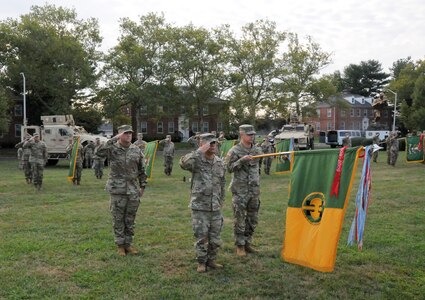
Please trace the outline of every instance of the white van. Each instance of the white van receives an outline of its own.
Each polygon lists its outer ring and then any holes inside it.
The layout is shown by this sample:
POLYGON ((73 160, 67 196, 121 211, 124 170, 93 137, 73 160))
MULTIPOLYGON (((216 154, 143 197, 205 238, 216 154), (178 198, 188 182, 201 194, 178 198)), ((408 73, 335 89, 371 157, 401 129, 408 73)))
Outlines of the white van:
POLYGON ((354 137, 361 137, 361 131, 359 130, 330 130, 327 132, 326 139, 326 144, 331 146, 333 148, 344 145, 343 144, 343 140, 347 133, 350 137, 350 139, 354 137))

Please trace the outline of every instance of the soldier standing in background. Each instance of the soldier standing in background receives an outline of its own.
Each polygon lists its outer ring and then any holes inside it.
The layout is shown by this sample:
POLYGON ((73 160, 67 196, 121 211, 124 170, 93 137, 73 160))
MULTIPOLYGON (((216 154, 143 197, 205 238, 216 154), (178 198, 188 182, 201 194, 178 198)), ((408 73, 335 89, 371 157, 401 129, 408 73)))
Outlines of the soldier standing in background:
POLYGON ((137 146, 141 149, 141 150, 143 154, 145 149, 146 148, 147 142, 143 140, 143 133, 138 133, 137 136, 138 138, 133 144, 137 146))
MULTIPOLYGON (((272 143, 270 143, 269 137, 266 137, 261 145, 262 152, 265 154, 272 153, 276 152, 272 143)), ((273 158, 271 157, 264 157, 262 162, 264 165, 264 171, 266 175, 270 175, 270 170, 273 158)))
POLYGON ((160 141, 159 144, 163 144, 164 145, 163 149, 164 165, 164 173, 168 176, 170 176, 172 172, 173 164, 173 160, 175 152, 175 148, 174 144, 171 140, 171 135, 167 135, 165 139, 160 141))
POLYGON ((258 160, 251 157, 262 154, 261 148, 256 147, 254 143, 256 133, 252 125, 242 125, 239 127, 240 143, 232 147, 227 154, 225 161, 226 168, 232 175, 232 180, 230 184, 232 195, 234 223, 234 233, 237 256, 246 256, 246 253, 254 253, 259 252, 252 247, 252 237, 258 222, 258 215, 260 204, 260 180, 258 160))
POLYGON ((216 155, 217 140, 215 135, 208 133, 200 135, 200 146, 197 150, 187 154, 180 159, 180 168, 192 172, 191 198, 189 206, 192 210, 192 224, 194 235, 196 239, 195 247, 198 264, 197 271, 201 273, 206 272, 207 267, 213 269, 222 268, 223 266, 215 262, 218 250, 222 246, 222 241, 220 236, 223 225, 223 220, 222 209, 225 197, 225 173, 224 164, 221 158, 216 155))
POLYGON ((396 162, 398 157, 399 145, 396 132, 391 132, 389 135, 388 139, 387 137, 387 163, 390 165, 395 166, 396 162))
POLYGON ((94 158, 94 167, 95 175, 97 179, 101 179, 103 175, 104 164, 105 158, 98 156, 97 153, 98 150, 101 145, 100 140, 100 138, 96 138, 96 141, 95 146, 93 160, 94 158))
POLYGON ((26 135, 25 140, 15 145, 15 148, 21 148, 22 150, 22 154, 21 158, 22 166, 26 180, 27 184, 31 184, 32 182, 32 174, 31 165, 29 161, 29 159, 31 151, 29 148, 23 148, 23 144, 31 138, 31 135, 27 134, 26 135))
POLYGON ((220 151, 221 144, 225 141, 226 141, 225 134, 222 130, 221 132, 220 130, 219 135, 217 139, 217 152, 220 157, 221 153, 221 149, 220 151))
POLYGON ((351 141, 349 133, 346 133, 345 136, 342 141, 343 143, 343 147, 347 146, 348 147, 352 147, 351 141))
POLYGON ((145 164, 143 154, 139 148, 131 143, 133 130, 130 125, 123 125, 118 128, 118 134, 105 143, 100 145, 96 152, 97 156, 104 158, 108 157, 110 162, 110 174, 105 188, 110 194, 110 209, 113 219, 113 223, 115 242, 118 248, 118 256, 124 256, 127 254, 138 254, 139 252, 132 244, 134 234, 135 220, 140 201, 145 189, 147 176, 145 172, 145 164))
MULTIPOLYGON (((75 162, 75 169, 74 176, 72 180, 73 184, 76 185, 74 184, 80 185, 82 175, 83 165, 84 149, 80 142, 79 144, 78 142, 78 147, 77 156, 75 162)), ((67 155, 71 158, 72 153, 73 149, 73 142, 77 142, 78 138, 77 136, 74 136, 74 138, 69 140, 69 144, 66 149, 67 155)))
MULTIPOLYGON (((372 140, 372 143, 378 146, 379 146, 380 141, 379 134, 380 133, 376 133, 372 140)), ((373 162, 377 163, 378 155, 379 150, 375 150, 377 151, 374 151, 372 155, 373 161, 373 162)))
POLYGON ((27 141, 24 142, 23 146, 24 150, 29 149, 30 151, 29 162, 31 165, 32 181, 36 189, 40 190, 42 186, 43 178, 44 167, 46 163, 48 158, 47 153, 47 147, 44 141, 41 141, 38 133, 34 133, 33 137, 27 141))
POLYGON ((89 141, 86 146, 84 146, 83 152, 84 156, 84 160, 86 168, 92 168, 93 162, 93 158, 95 146, 93 142, 94 141, 89 141))

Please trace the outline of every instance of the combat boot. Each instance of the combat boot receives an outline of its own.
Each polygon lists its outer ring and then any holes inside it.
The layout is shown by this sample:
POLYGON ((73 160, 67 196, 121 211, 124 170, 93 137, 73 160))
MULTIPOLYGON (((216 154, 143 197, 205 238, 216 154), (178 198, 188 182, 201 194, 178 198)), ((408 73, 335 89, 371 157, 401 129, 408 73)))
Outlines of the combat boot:
POLYGON ((80 185, 80 180, 77 180, 77 185, 80 185))
POLYGON ((135 255, 139 254, 139 253, 138 249, 132 246, 129 246, 125 248, 126 253, 133 255, 135 255))
POLYGON ((245 249, 245 247, 243 246, 237 246, 236 251, 237 256, 243 257, 247 255, 245 249))
POLYGON ((253 248, 251 244, 247 243, 246 245, 245 243, 245 249, 246 253, 251 253, 256 254, 254 253, 259 253, 259 251, 254 248, 253 248))
POLYGON ((126 251, 124 247, 122 246, 118 246, 118 250, 117 251, 119 256, 126 256, 126 251))
POLYGON ((200 273, 205 273, 206 271, 206 265, 203 263, 198 263, 197 272, 200 273))
POLYGON ((215 260, 209 260, 207 263, 207 267, 211 268, 212 269, 219 269, 223 268, 223 265, 216 263, 215 260))

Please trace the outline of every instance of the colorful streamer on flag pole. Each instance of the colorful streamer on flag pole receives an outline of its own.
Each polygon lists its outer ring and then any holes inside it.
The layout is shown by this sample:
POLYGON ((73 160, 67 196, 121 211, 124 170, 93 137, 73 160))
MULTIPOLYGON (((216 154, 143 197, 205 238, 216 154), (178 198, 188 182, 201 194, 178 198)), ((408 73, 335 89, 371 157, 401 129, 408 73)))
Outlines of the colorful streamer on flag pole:
POLYGON ((370 194, 372 182, 371 177, 372 179, 370 164, 373 150, 371 146, 365 147, 365 152, 362 171, 361 176, 359 188, 356 197, 356 210, 354 218, 351 227, 348 239, 347 244, 351 246, 356 242, 359 250, 362 250, 363 242, 363 238, 366 221, 367 212, 369 204, 370 198, 370 194))
POLYGON ((72 149, 70 157, 70 162, 68 174, 67 179, 68 182, 72 182, 75 174, 76 164, 76 160, 78 156, 78 146, 80 142, 80 136, 76 136, 78 137, 73 141, 72 149))

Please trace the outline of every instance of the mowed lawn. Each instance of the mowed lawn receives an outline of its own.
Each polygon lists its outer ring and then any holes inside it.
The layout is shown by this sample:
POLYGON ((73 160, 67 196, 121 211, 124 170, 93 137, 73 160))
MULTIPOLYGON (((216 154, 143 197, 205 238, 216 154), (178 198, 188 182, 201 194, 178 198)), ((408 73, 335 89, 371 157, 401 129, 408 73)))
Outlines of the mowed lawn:
POLYGON ((175 158, 172 177, 163 176, 161 152, 157 157, 153 176, 142 199, 138 213, 134 245, 142 251, 138 256, 119 257, 114 246, 108 195, 104 190, 108 169, 103 180, 96 179, 92 170, 84 169, 81 186, 74 186, 66 181, 67 161, 45 169, 43 189, 38 192, 25 183, 22 171, 18 169, 16 160, 0 159, 0 299, 336 299, 425 299, 425 165, 420 163, 406 163, 403 151, 395 168, 386 164, 386 153, 381 151, 378 164, 372 164, 373 177, 372 198, 366 225, 363 249, 360 253, 356 247, 347 247, 346 243, 355 208, 354 203, 361 167, 357 171, 357 177, 343 226, 334 273, 322 273, 303 267, 286 263, 280 257, 285 227, 285 212, 288 200, 289 175, 262 175, 260 219, 254 241, 261 253, 242 258, 236 257, 232 237, 231 193, 227 191, 224 210, 225 222, 222 234, 224 245, 218 256, 218 262, 224 264, 225 268, 201 274, 196 273, 190 211, 188 207, 190 183, 186 180, 190 174, 179 168, 178 162, 181 152, 175 158))

